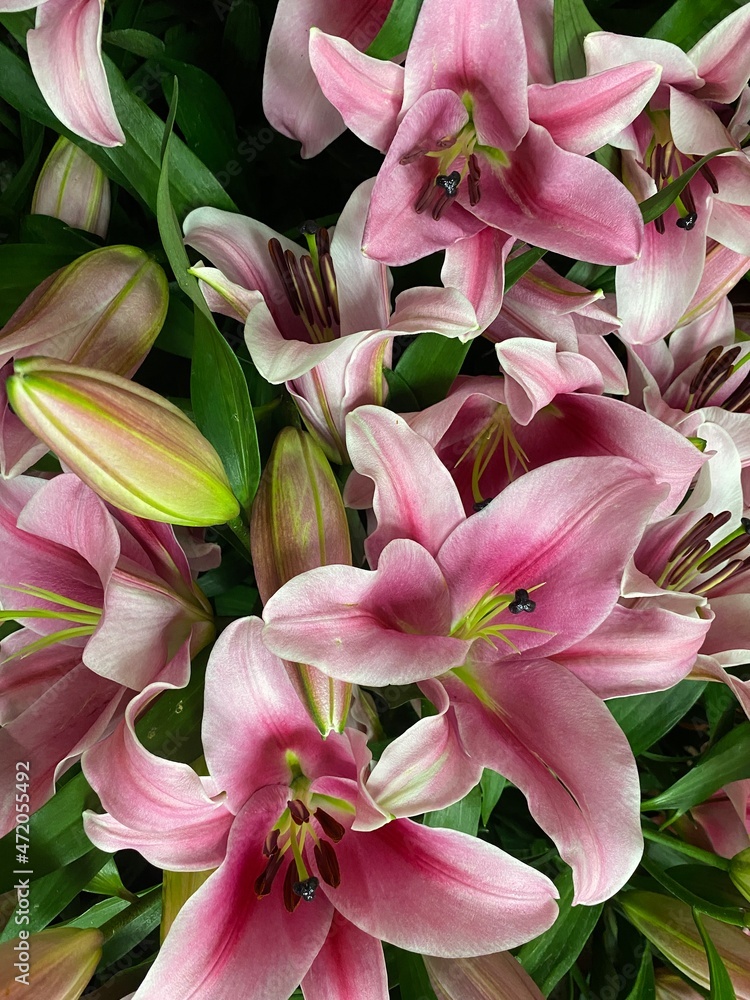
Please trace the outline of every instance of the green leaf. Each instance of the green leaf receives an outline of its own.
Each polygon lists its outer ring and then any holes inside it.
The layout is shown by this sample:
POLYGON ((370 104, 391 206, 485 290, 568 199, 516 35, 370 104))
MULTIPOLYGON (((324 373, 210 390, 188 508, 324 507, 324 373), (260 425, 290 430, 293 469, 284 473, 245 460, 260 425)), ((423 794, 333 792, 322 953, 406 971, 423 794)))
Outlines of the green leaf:
POLYGON ((115 963, 144 940, 160 923, 162 908, 162 887, 160 885, 139 896, 137 900, 111 919, 110 926, 116 927, 114 933, 108 937, 105 943, 98 969, 100 971, 115 963))
POLYGON ((76 252, 54 246, 45 246, 34 244, 0 244, 0 324, 4 325, 29 294, 46 278, 62 267, 70 263, 80 255, 76 252))
POLYGON ((86 929, 100 927, 126 908, 130 903, 126 900, 121 898, 114 897, 101 900, 81 915, 69 921, 63 921, 64 926, 86 929))
POLYGON ((545 249, 533 247, 507 262, 505 268, 505 273, 504 288, 506 292, 537 262, 548 252, 545 249))
POLYGON ((728 972, 720 956, 706 930, 701 917, 697 910, 693 910, 693 917, 701 937, 706 953, 709 969, 710 986, 709 993, 710 1000, 736 1000, 736 994, 728 972))
POLYGON ((156 347, 171 354, 190 359, 192 359, 194 335, 194 313, 186 304, 179 292, 175 293, 170 288, 169 304, 166 318, 163 326, 155 342, 156 347))
POLYGON ((736 891, 727 875, 712 868, 696 864, 682 864, 665 869, 652 858, 647 853, 641 860, 642 867, 674 896, 696 909, 724 923, 741 927, 745 927, 747 912, 744 899, 736 891))
POLYGON ((611 699, 605 703, 627 737, 635 756, 639 755, 649 748, 668 732, 690 709, 700 697, 706 686, 706 682, 697 682, 685 680, 668 690, 649 694, 611 699))
POLYGON ((553 63, 556 82, 568 80, 586 76, 587 71, 583 45, 583 40, 588 33, 601 30, 589 12, 583 0, 555 0, 553 16, 553 63))
POLYGON ((0 196, 0 217, 8 217, 19 210, 27 199, 32 186, 43 147, 44 131, 41 129, 23 164, 0 196))
MULTIPOLYGON (((33 848, 33 871, 37 878, 71 863, 89 851, 92 846, 83 830, 82 811, 98 807, 98 798, 88 784, 83 774, 79 773, 69 780, 44 806, 31 816, 29 827, 29 841, 33 848)), ((10 831, 0 842, 0 893, 11 890, 17 877, 12 873, 14 869, 21 867, 15 863, 15 831, 10 831)))
POLYGON ((85 888, 86 892, 95 894, 121 898, 127 901, 132 901, 133 895, 124 887, 114 858, 110 858, 102 868, 85 888))
MULTIPOLYGON (((0 942, 10 940, 17 936, 19 925, 16 921, 16 916, 21 914, 28 915, 29 920, 20 925, 30 933, 35 933, 45 928, 84 888, 102 867, 109 856, 106 852, 94 848, 66 866, 34 880, 29 888, 28 909, 17 907, 0 937, 0 942)), ((24 876, 15 876, 16 880, 24 876)))
POLYGON ((646 811, 666 809, 676 809, 680 815, 696 804, 702 802, 718 789, 731 782, 750 777, 750 722, 744 722, 720 740, 702 756, 694 767, 666 791, 643 803, 642 809, 646 811))
POLYGON ((647 37, 664 39, 677 45, 686 50, 690 48, 724 17, 745 5, 746 0, 677 0, 656 22, 647 33, 647 37))
POLYGON ((476 785, 463 799, 443 809, 431 812, 425 815, 423 822, 426 826, 434 828, 446 828, 455 830, 475 836, 478 832, 482 801, 482 795, 480 785, 476 785))
POLYGON ((423 0, 394 0, 387 16, 377 35, 367 49, 366 53, 374 58, 389 60, 399 56, 407 51, 423 0))
POLYGON ((572 906, 573 892, 572 873, 567 869, 554 881, 561 897, 558 901, 560 912, 556 921, 548 931, 522 947, 516 956, 526 971, 535 981, 546 997, 553 988, 572 967, 590 936, 601 914, 603 904, 592 906, 572 906))
POLYGON ((459 340, 442 336, 436 333, 422 333, 409 345, 397 364, 394 371, 406 384, 418 402, 421 409, 443 399, 460 370, 470 346, 471 342, 463 343, 459 340))
POLYGON ((656 1000, 655 979, 654 975, 653 962, 651 955, 650 948, 646 944, 636 980, 632 990, 627 996, 627 1000, 656 1000))
POLYGON ((422 956, 399 949, 395 949, 397 971, 401 1000, 436 1000, 435 994, 429 979, 422 956))
POLYGON ((677 178, 671 182, 651 197, 640 203, 640 208, 644 223, 649 223, 663 214, 674 202, 693 177, 701 168, 705 164, 717 155, 733 151, 728 147, 706 154, 677 178))
POLYGON ((237 152, 238 142, 232 108, 225 94, 217 82, 201 69, 180 61, 163 57, 157 62, 170 73, 162 78, 162 84, 166 96, 170 100, 173 77, 177 77, 180 87, 180 98, 177 110, 177 123, 190 149, 217 175, 225 171, 237 152))
POLYGON ((190 680, 185 688, 167 691, 158 698, 138 721, 135 728, 138 739, 145 749, 156 756, 185 763, 193 762, 202 754, 201 733, 205 673, 209 652, 206 648, 192 662, 190 680))
POLYGON ((480 781, 480 785, 482 797, 481 814, 482 825, 486 827, 491 814, 498 802, 507 783, 507 778, 488 768, 485 768, 480 781))
MULTIPOLYGON (((113 180, 143 200, 151 210, 155 211, 160 173, 161 151, 164 124, 130 89, 119 71, 105 55, 104 61, 115 108, 127 141, 123 146, 106 148, 87 142, 66 129, 54 116, 43 99, 27 63, 0 43, 0 97, 17 110, 70 139, 91 156, 113 180)), ((174 163, 171 197, 172 203, 181 217, 194 208, 206 205, 231 211, 236 209, 232 201, 207 167, 179 140, 175 139, 172 152, 174 163)))
POLYGON ((384 368, 383 373, 389 388, 387 403, 388 407, 396 412, 412 412, 420 409, 420 404, 407 382, 394 370, 384 368))
POLYGON ((148 32, 130 28, 131 29, 116 30, 104 33, 103 38, 104 43, 110 44, 129 52, 147 59, 157 57, 165 52, 164 42, 156 36, 148 32))
POLYGON ((164 136, 162 166, 157 199, 157 218, 163 245, 179 285, 196 305, 191 375, 191 398, 195 419, 200 429, 216 449, 223 463, 233 490, 242 507, 248 512, 257 488, 260 476, 260 459, 254 418, 246 381, 237 358, 216 327, 196 279, 188 273, 189 263, 177 217, 170 200, 169 174, 173 124, 179 99, 179 86, 175 80, 172 102, 164 136))

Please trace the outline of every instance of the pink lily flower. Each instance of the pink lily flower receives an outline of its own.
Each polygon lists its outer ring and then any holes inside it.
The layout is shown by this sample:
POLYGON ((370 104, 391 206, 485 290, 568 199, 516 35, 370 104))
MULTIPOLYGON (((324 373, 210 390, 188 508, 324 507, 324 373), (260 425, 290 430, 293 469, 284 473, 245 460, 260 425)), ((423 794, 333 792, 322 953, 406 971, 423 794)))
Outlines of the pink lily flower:
POLYGON ((306 1000, 347 1000, 356 995, 388 1000, 387 978, 380 939, 410 950, 448 958, 485 953, 530 939, 551 925, 556 915, 555 888, 546 877, 477 838, 383 815, 368 788, 369 753, 362 734, 351 731, 322 738, 295 693, 282 662, 263 648, 260 619, 243 619, 224 631, 212 652, 207 672, 203 744, 210 777, 202 778, 188 767, 149 755, 134 737, 132 712, 110 740, 85 756, 84 769, 108 813, 85 815, 85 828, 92 841, 107 850, 135 848, 154 864, 178 871, 217 869, 181 909, 151 970, 136 994, 137 1000, 183 1000, 188 988, 197 1000, 285 1000, 300 982, 306 1000), (110 781, 115 766, 119 782, 110 781))
POLYGON ((375 186, 363 244, 367 255, 391 264, 404 264, 438 250, 455 247, 455 254, 475 257, 469 243, 488 227, 573 257, 604 263, 630 263, 638 258, 644 229, 632 197, 606 169, 586 157, 637 115, 658 84, 660 71, 654 62, 645 62, 596 77, 550 86, 535 84, 529 88, 523 25, 516 0, 482 0, 469 8, 442 0, 424 0, 403 69, 365 56, 343 41, 313 30, 310 45, 311 63, 324 92, 356 135, 387 154, 375 186))
MULTIPOLYGON (((170 527, 111 510, 73 474, 63 474, 48 481, 25 476, 0 484, 0 595, 3 619, 17 620, 24 626, 3 640, 0 649, 0 761, 10 769, 17 760, 31 760, 31 810, 37 810, 53 793, 57 778, 110 729, 135 691, 146 689, 158 680, 165 686, 183 687, 189 679, 191 656, 213 639, 214 630, 210 605, 192 580, 188 563, 170 527)), ((0 798, 0 828, 4 834, 14 823, 15 801, 9 784, 0 798)))
POLYGON ((284 135, 302 142, 302 158, 314 157, 346 130, 346 126, 340 114, 325 97, 312 69, 308 52, 310 28, 316 27, 332 35, 346 39, 358 52, 363 52, 375 38, 389 13, 393 0, 350 0, 345 4, 332 0, 279 0, 269 39, 263 78, 263 106, 265 115, 272 126, 284 135))
POLYGON ((33 74, 45 100, 60 122, 73 132, 92 143, 109 147, 124 144, 126 139, 118 121, 110 93, 101 53, 102 24, 104 0, 0 0, 0 12, 12 12, 37 8, 36 27, 27 33, 28 54, 33 74))
POLYGON ((730 858, 750 847, 750 780, 740 780, 729 784, 703 803, 690 809, 692 816, 706 834, 714 851, 723 857, 730 858))
MULTIPOLYGON (((582 393, 556 394, 553 403, 540 409, 528 424, 517 422, 506 399, 511 394, 508 375, 503 379, 487 377, 458 377, 447 398, 417 413, 402 415, 411 428, 428 441, 453 479, 467 516, 500 494, 511 482, 528 472, 564 458, 619 455, 643 466, 653 477, 669 485, 668 494, 652 515, 657 519, 674 512, 706 458, 678 432, 623 401, 582 393)), ((373 481, 354 472, 347 482, 345 497, 349 507, 364 509, 372 507, 373 481)))
POLYGON ((383 404, 386 390, 382 369, 390 363, 392 339, 398 335, 432 331, 466 340, 481 331, 473 307, 457 288, 411 288, 398 296, 392 315, 390 304, 391 273, 385 266, 362 255, 360 247, 373 181, 367 181, 354 191, 331 234, 312 225, 308 238, 310 253, 257 221, 210 208, 201 208, 189 214, 184 225, 186 242, 211 259, 220 269, 192 269, 203 281, 210 307, 245 321, 245 337, 251 357, 261 375, 272 384, 286 383, 307 425, 332 461, 346 461, 345 416, 363 403, 383 404))
POLYGON ((644 112, 611 143, 622 148, 623 180, 640 202, 683 173, 702 156, 719 149, 736 150, 714 158, 691 181, 672 207, 647 227, 641 258, 632 266, 617 270, 617 295, 623 325, 619 334, 630 343, 649 343, 666 335, 677 323, 700 284, 704 261, 706 235, 741 255, 750 254, 748 191, 750 187, 750 158, 739 146, 748 136, 750 56, 750 9, 745 6, 729 14, 687 53, 665 41, 596 32, 586 36, 585 49, 590 74, 650 59, 662 65, 661 82, 644 112))
MULTIPOLYGON (((374 509, 378 524, 365 543, 372 571, 342 566, 316 568, 289 581, 266 603, 264 641, 276 655, 313 664, 332 677, 375 686, 418 681, 439 712, 423 720, 387 748, 377 766, 384 782, 399 780, 408 761, 420 761, 441 791, 440 771, 431 767, 439 730, 453 764, 451 784, 454 794, 460 779, 455 768, 466 758, 504 774, 528 796, 531 812, 574 869, 578 902, 591 903, 606 898, 623 884, 640 858, 637 775, 626 741, 599 698, 554 657, 586 638, 608 617, 618 598, 623 570, 664 490, 637 464, 614 457, 563 460, 525 474, 480 512, 467 518, 457 488, 429 443, 397 416, 381 408, 362 407, 348 418, 348 437, 354 469, 375 481, 374 509), (556 726, 540 732, 537 719, 554 714, 556 726), (596 781, 591 783, 590 760, 598 759, 596 781), (610 779, 603 779, 601 767, 617 766, 610 779), (608 530, 614 517, 618 531, 608 530)), ((471 787, 469 773, 462 773, 464 793, 471 787)))

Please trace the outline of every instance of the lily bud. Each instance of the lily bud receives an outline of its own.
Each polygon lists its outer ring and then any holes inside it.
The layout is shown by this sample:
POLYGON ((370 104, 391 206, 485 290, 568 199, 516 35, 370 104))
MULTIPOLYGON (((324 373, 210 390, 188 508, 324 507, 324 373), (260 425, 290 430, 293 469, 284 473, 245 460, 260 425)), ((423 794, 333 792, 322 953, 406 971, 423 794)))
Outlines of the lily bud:
POLYGON ((0 981, 3 991, 2 996, 12 1000, 78 1000, 98 965, 102 953, 103 935, 98 929, 55 928, 13 939, 0 943, 0 981))
POLYGON ((730 877, 737 888, 746 899, 750 900, 750 847, 735 855, 731 860, 729 870, 730 877))
MULTIPOLYGON (((263 472, 251 515, 251 547, 257 586, 264 603, 288 580, 313 568, 331 564, 351 565, 351 545, 345 510, 338 485, 323 451, 310 435, 296 428, 286 426, 277 437, 268 462, 263 472)), ((333 730, 341 731, 345 724, 351 697, 351 685, 331 680, 309 665, 293 664, 291 676, 314 721, 324 735, 333 730)))
POLYGON ((139 248, 118 246, 92 251, 57 272, 35 289, 16 311, 0 333, 0 476, 11 477, 24 471, 45 452, 46 448, 6 409, 4 382, 11 373, 11 360, 26 356, 43 355, 59 358, 74 364, 89 365, 129 377, 138 369, 162 327, 168 306, 168 284, 162 268, 139 248))
POLYGON ((663 969, 656 971, 655 978, 655 994, 656 1000, 702 1000, 702 996, 680 977, 663 969))
MULTIPOLYGON (((666 958, 675 967, 698 985, 707 989, 709 985, 709 971, 705 950, 689 906, 673 898, 656 893, 636 891, 623 894, 621 904, 627 918, 666 958)), ((703 916, 704 926, 723 961, 731 980, 738 1000, 750 1000, 750 941, 740 928, 703 916)))
POLYGON ((188 872, 176 872, 165 870, 162 889, 162 915, 160 933, 160 937, 162 944, 179 912, 187 901, 203 884, 210 876, 215 869, 205 870, 206 871, 188 872))
POLYGON ((106 501, 127 512, 143 518, 180 525, 203 526, 227 522, 239 514, 239 505, 232 492, 219 456, 195 425, 175 406, 156 393, 110 372, 75 366, 51 358, 39 357, 16 361, 14 374, 7 380, 7 395, 18 417, 74 472, 106 501))
POLYGON ((437 1000, 543 1000, 542 992, 516 959, 507 951, 477 957, 452 959, 424 956, 424 963, 434 990, 437 1000))
POLYGON ((64 137, 60 137, 53 147, 39 175, 32 200, 31 213, 55 217, 75 228, 105 237, 109 223, 111 199, 109 181, 106 175, 90 157, 74 144, 64 137))

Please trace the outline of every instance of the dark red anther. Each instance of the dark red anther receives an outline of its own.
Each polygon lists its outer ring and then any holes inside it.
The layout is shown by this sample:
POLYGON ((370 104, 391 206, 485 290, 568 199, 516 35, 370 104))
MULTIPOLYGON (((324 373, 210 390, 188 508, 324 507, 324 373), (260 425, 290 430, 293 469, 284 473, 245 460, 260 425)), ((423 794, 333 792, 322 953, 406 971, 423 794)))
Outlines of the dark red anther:
POLYGON ((310 813, 305 803, 298 799, 287 801, 287 806, 294 822, 300 826, 309 821, 310 817, 310 813))
POLYGON ((278 829, 274 828, 268 834, 265 840, 263 850, 263 854, 268 857, 271 857, 278 852, 278 843, 280 832, 278 829))
POLYGON ((316 236, 316 244, 319 257, 331 252, 330 251, 330 238, 328 229, 324 227, 320 227, 317 231, 316 236))
POLYGON ((333 846, 325 840, 322 840, 314 846, 314 854, 319 873, 325 883, 334 888, 338 887, 341 881, 340 870, 337 858, 333 846))
POLYGON ((345 827, 329 814, 319 808, 315 810, 314 815, 324 833, 335 843, 338 843, 343 837, 346 831, 345 827))
POLYGON ((693 550, 696 544, 701 542, 732 519, 732 514, 728 511, 723 511, 716 515, 709 513, 700 518, 681 540, 678 544, 670 557, 670 561, 693 550))
POLYGON ((707 580, 702 582, 693 592, 699 594, 707 592, 716 585, 723 582, 736 574, 741 570, 748 568, 750 560, 735 560, 731 562, 712 577, 707 580))
POLYGON ((286 872, 283 885, 283 898, 285 909, 292 914, 301 901, 301 897, 294 892, 294 886, 297 882, 297 873, 295 861, 291 861, 286 872))
POLYGON ((259 899, 269 894, 271 890, 273 882, 278 872, 283 860, 283 856, 279 851, 270 858, 265 868, 255 880, 254 887, 256 894, 259 899))
POLYGON ((707 353, 700 367, 693 377, 690 384, 689 391, 691 395, 698 391, 704 380, 715 363, 720 357, 723 351, 722 346, 716 346, 707 353))
POLYGON ((295 315, 300 315, 300 306, 297 297, 293 280, 288 268, 285 256, 280 241, 273 237, 268 243, 268 250, 273 264, 286 294, 289 303, 295 315))
POLYGON ((698 564, 697 569, 700 573, 708 572, 712 570, 722 563, 741 552, 745 549, 749 542, 746 533, 732 540, 698 564))
POLYGON ((704 164, 699 171, 708 183, 713 193, 718 195, 719 189, 718 182, 715 175, 708 164, 704 164))
POLYGON ((435 184, 434 179, 431 178, 421 190, 414 207, 416 212, 420 215, 428 206, 435 195, 435 184))
POLYGON ((740 412, 744 411, 750 401, 750 372, 748 372, 740 383, 724 401, 721 405, 726 410, 733 412, 740 412))
POLYGON ((480 201, 481 195, 480 184, 481 170, 477 156, 472 153, 468 160, 468 183, 470 204, 474 206, 480 201))
POLYGON ((658 233, 662 236, 665 232, 665 225, 664 216, 660 214, 654 221, 654 225, 658 233))
POLYGON ((741 352, 741 348, 737 346, 726 351, 716 363, 706 377, 695 401, 696 408, 705 404, 721 385, 725 383, 731 376, 734 363, 741 352))

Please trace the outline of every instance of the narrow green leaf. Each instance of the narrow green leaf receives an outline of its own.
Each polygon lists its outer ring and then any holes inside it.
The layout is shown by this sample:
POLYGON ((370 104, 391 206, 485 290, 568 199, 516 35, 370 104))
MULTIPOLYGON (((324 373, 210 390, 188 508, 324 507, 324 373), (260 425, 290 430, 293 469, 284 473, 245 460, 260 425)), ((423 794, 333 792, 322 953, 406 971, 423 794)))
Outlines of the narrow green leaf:
POLYGON ((180 99, 177 111, 177 122, 188 146, 216 175, 221 175, 234 158, 237 151, 238 143, 232 107, 219 84, 208 74, 199 68, 177 60, 161 57, 157 65, 170 72, 161 79, 166 98, 171 99, 172 80, 176 78, 180 85, 180 99))
POLYGON ((367 49, 367 54, 378 59, 389 60, 402 55, 408 48, 423 0, 394 0, 387 16, 377 35, 367 49))
POLYGON ((388 407, 396 412, 402 413, 415 411, 420 409, 420 404, 407 382, 394 370, 384 368, 384 376, 389 388, 387 403, 388 407))
POLYGON ((693 177, 701 168, 705 164, 718 155, 732 151, 729 147, 714 151, 704 156, 695 163, 687 170, 651 197, 640 203, 640 209, 645 223, 649 223, 663 214, 674 202, 693 177))
MULTIPOLYGON (((20 925, 31 934, 46 928, 84 888, 101 868, 109 857, 107 853, 94 848, 66 866, 31 882, 28 898, 28 910, 17 907, 0 937, 0 942, 10 940, 17 936, 19 925, 16 921, 16 914, 28 915, 29 920, 20 925)), ((15 875, 16 879, 24 877, 15 875)))
POLYGON ((41 129, 23 164, 7 186, 0 197, 0 216, 6 217, 18 211, 29 197, 39 161, 41 156, 45 132, 41 129))
POLYGON ((482 793, 478 784, 461 800, 443 809, 426 814, 423 821, 424 825, 435 828, 446 828, 455 830, 475 836, 478 832, 482 801, 482 793))
POLYGON ((85 891, 94 894, 121 898, 131 902, 134 897, 125 887, 122 881, 114 858, 110 858, 85 888, 85 891))
POLYGON ((63 926, 85 929, 100 927, 129 906, 128 900, 116 897, 101 900, 81 915, 69 921, 64 921, 63 926))
POLYGON ((627 996, 627 1000, 656 1000, 655 980, 652 957, 649 946, 645 944, 643 955, 636 980, 632 990, 627 996))
POLYGON ((34 244, 0 244, 0 325, 4 325, 13 313, 36 286, 60 268, 70 263, 80 255, 76 252, 54 246, 45 246, 34 244))
POLYGON ((654 744, 674 726, 690 709, 700 697, 707 683, 685 680, 668 690, 649 694, 618 698, 607 701, 607 706, 630 742, 634 755, 638 756, 654 744))
POLYGON ((487 825, 490 816, 498 802, 507 783, 507 778, 488 768, 485 768, 480 781, 480 786, 482 795, 481 816, 483 826, 487 825))
POLYGON ((677 0, 656 22, 647 33, 647 37, 664 39, 688 50, 722 19, 743 6, 748 0, 677 0))
POLYGON ((548 252, 545 249, 533 247, 523 253, 507 262, 505 268, 505 273, 504 288, 506 292, 536 263, 548 252))
POLYGON ((706 799, 714 792, 730 782, 750 777, 750 722, 744 722, 724 737, 705 754, 692 769, 667 790, 642 804, 642 808, 647 811, 666 809, 675 809, 681 814, 706 799))
MULTIPOLYGON (((744 928, 748 911, 745 906, 737 905, 736 899, 738 895, 728 877, 715 869, 700 865, 687 864, 665 868, 647 854, 641 860, 642 867, 674 896, 696 909, 724 923, 744 928)), ((743 899, 739 896, 739 902, 744 903, 743 899)))
POLYGON ((709 969, 710 985, 709 994, 710 1000, 736 1000, 736 994, 728 972, 715 946, 711 940, 706 930, 699 912, 693 909, 693 917, 701 937, 706 953, 709 969))
POLYGON ((139 719, 135 728, 138 739, 145 749, 156 756, 185 763, 196 760, 202 753, 201 732, 205 673, 209 651, 204 649, 192 662, 190 680, 185 688, 167 691, 154 702, 144 716, 139 719))
POLYGON ((436 1000, 435 994, 428 976, 422 956, 395 948, 396 964, 401 1000, 436 1000))
POLYGON ((456 339, 444 337, 436 333, 422 333, 409 345, 394 369, 398 376, 406 383, 418 402, 421 409, 443 399, 460 370, 470 346, 470 342, 464 343, 456 339))
POLYGON ((586 63, 583 46, 583 40, 587 34, 601 29, 589 12, 583 0, 555 0, 553 16, 553 63, 556 82, 587 76, 586 63))
POLYGON ((604 904, 593 906, 572 906, 573 892, 572 873, 567 869, 555 880, 560 896, 558 903, 560 910, 557 920, 549 930, 521 948, 516 957, 546 996, 570 969, 580 954, 600 916, 604 904))
POLYGON ((98 970, 102 970, 113 964, 133 949, 160 924, 162 909, 162 889, 160 885, 140 895, 136 901, 121 911, 111 919, 110 926, 116 925, 116 930, 105 942, 98 970))
POLYGON ((164 42, 156 36, 148 32, 132 28, 130 29, 116 30, 104 33, 103 38, 104 43, 113 45, 124 50, 143 57, 147 59, 157 57, 165 52, 164 42))

